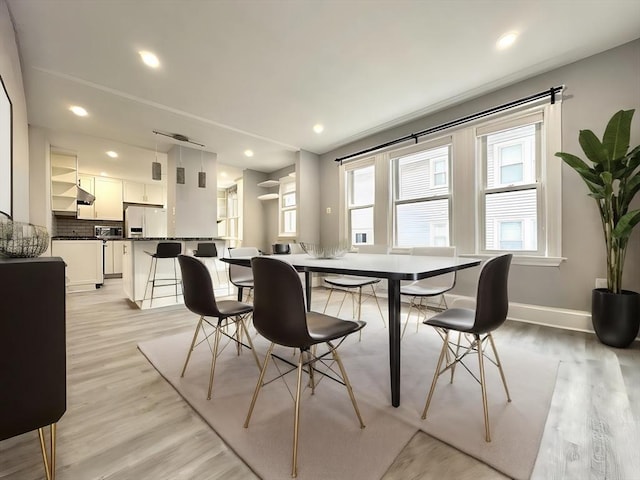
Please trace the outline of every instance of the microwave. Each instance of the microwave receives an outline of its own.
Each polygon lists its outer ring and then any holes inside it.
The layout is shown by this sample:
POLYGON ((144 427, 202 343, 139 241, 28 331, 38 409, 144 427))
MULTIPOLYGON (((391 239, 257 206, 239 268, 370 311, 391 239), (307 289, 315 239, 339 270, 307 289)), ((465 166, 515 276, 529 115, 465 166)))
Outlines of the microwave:
POLYGON ((94 236, 104 239, 119 239, 123 238, 123 231, 122 227, 104 226, 94 226, 94 236))

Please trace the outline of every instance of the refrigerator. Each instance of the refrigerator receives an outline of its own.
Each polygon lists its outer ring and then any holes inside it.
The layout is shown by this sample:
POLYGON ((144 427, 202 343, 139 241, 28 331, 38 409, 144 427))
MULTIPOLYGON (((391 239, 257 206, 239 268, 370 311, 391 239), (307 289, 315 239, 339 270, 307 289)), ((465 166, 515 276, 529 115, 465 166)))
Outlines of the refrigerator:
POLYGON ((125 210, 125 235, 129 238, 135 237, 154 238, 163 238, 167 237, 167 210, 164 208, 135 206, 128 206, 125 210))

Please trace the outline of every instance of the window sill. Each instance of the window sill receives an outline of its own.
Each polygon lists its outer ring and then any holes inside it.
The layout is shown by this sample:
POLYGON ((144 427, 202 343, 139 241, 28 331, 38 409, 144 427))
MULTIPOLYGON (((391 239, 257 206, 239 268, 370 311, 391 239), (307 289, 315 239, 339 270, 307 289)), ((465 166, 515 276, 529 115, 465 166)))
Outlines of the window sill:
MULTIPOLYGON (((548 267, 558 267, 567 258, 563 257, 554 257, 532 256, 514 254, 512 262, 513 265, 548 267)), ((459 254, 458 257, 471 257, 483 259, 489 259, 499 254, 497 252, 496 255, 488 254, 459 254)))

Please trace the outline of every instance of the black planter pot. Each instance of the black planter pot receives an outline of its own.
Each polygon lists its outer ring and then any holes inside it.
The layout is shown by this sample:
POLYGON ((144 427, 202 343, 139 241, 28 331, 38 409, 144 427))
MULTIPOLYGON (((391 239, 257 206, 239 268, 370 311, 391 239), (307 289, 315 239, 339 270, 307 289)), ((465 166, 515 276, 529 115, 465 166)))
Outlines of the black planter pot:
POLYGON ((596 334, 600 341, 606 345, 619 348, 626 348, 633 342, 638 333, 640 325, 640 293, 624 290, 619 295, 603 288, 599 288, 592 291, 592 321, 596 334))

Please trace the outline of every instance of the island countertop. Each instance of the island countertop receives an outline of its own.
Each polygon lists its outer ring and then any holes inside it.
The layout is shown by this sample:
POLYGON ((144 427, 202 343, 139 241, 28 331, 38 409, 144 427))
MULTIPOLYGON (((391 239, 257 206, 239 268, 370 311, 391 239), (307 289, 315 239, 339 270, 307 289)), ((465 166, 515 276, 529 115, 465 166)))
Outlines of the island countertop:
POLYGON ((134 237, 130 238, 126 238, 122 240, 141 241, 200 241, 205 241, 224 240, 219 237, 159 237, 150 238, 148 237, 134 237))

